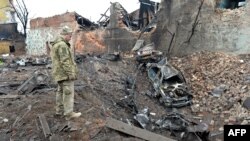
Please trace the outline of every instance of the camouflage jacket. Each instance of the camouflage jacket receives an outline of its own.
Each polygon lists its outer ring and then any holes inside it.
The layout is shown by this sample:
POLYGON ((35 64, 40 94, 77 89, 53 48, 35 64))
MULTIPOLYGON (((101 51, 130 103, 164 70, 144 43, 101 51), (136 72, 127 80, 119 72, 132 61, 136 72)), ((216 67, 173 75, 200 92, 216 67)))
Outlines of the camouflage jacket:
POLYGON ((52 44, 51 52, 50 53, 52 61, 52 74, 55 80, 55 81, 70 80, 70 78, 74 78, 76 79, 77 72, 77 68, 75 63, 72 57, 71 49, 70 48, 70 44, 61 37, 60 37, 56 39, 52 44))

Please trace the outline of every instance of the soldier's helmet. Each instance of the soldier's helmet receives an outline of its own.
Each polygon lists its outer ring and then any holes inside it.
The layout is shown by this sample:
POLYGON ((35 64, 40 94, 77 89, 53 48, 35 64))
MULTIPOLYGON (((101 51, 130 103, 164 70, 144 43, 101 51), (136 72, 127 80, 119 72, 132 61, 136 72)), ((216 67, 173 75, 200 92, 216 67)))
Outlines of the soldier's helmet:
POLYGON ((65 35, 72 34, 73 30, 67 26, 64 26, 62 29, 60 34, 63 35, 65 35))

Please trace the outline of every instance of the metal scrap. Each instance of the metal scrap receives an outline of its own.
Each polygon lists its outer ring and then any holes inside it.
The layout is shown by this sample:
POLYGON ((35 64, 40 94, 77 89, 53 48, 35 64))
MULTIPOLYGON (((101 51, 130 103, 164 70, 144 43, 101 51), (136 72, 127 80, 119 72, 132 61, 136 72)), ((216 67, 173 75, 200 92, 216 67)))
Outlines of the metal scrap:
POLYGON ((17 91, 17 94, 27 94, 31 92, 37 85, 38 87, 38 83, 39 84, 46 82, 48 78, 48 75, 38 71, 37 71, 29 78, 20 86, 18 88, 16 91, 17 91))
POLYGON ((149 109, 147 108, 142 109, 144 110, 139 111, 139 113, 137 113, 134 117, 134 118, 140 125, 142 127, 145 129, 147 125, 150 121, 149 116, 149 109))
POLYGON ((185 118, 182 114, 176 113, 171 113, 167 115, 156 121, 155 123, 159 129, 165 129, 169 130, 173 133, 181 139, 179 140, 193 140, 204 141, 208 141, 209 135, 210 133, 208 129, 208 125, 204 123, 200 123, 198 124, 190 121, 186 119, 185 118))
POLYGON ((154 43, 150 43, 152 44, 147 44, 147 45, 137 50, 139 51, 135 52, 137 53, 136 56, 136 60, 140 63, 158 62, 162 59, 163 55, 164 54, 160 51, 156 50, 155 49, 154 43))
POLYGON ((117 61, 121 59, 120 56, 120 52, 113 52, 115 53, 111 53, 102 55, 102 57, 101 58, 112 61, 117 61))
POLYGON ((155 123, 158 127, 159 128, 165 129, 173 131, 185 131, 187 127, 190 123, 190 122, 185 119, 184 116, 178 113, 172 113, 170 114, 169 114, 156 121, 155 123))
POLYGON ((186 83, 185 79, 181 73, 181 72, 176 69, 171 65, 168 63, 166 57, 159 62, 157 63, 148 63, 147 66, 148 76, 151 81, 153 86, 156 93, 155 93, 154 97, 159 97, 160 95, 159 101, 167 107, 176 107, 176 108, 185 106, 193 104, 192 103, 192 96, 186 83))

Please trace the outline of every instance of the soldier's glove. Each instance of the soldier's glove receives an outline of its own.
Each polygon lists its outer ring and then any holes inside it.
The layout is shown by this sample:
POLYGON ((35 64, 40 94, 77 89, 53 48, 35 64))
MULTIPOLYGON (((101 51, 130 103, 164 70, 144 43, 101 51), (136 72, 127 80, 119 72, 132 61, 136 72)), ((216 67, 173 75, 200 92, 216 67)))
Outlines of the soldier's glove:
POLYGON ((76 75, 69 75, 68 78, 70 80, 76 80, 77 79, 76 75))

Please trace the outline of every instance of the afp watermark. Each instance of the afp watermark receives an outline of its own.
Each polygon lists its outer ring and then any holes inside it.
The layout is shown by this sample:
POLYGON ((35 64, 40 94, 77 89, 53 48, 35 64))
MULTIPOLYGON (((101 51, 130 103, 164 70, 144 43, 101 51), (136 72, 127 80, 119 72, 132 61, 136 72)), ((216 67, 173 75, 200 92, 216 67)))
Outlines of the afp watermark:
POLYGON ((238 140, 239 141, 250 141, 250 125, 224 125, 224 141, 238 140))

